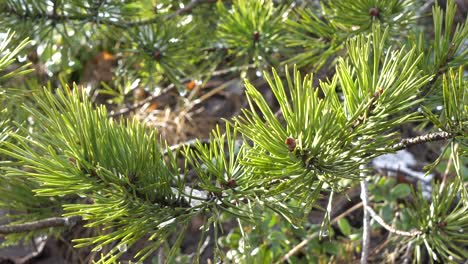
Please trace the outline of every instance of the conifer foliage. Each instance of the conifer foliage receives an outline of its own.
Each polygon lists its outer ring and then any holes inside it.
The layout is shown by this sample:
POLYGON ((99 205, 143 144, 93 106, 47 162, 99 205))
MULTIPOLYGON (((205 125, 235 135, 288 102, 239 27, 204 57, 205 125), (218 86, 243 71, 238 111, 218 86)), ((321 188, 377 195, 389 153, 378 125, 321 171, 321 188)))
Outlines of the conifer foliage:
POLYGON ((385 230, 390 235, 388 246, 401 253, 398 259, 418 262, 460 262, 468 259, 468 174, 468 82, 464 70, 468 63, 468 19, 455 23, 457 5, 451 0, 443 8, 435 2, 431 12, 414 0, 287 1, 258 0, 209 1, 205 0, 177 1, 51 0, 6 0, 0 2, 0 26, 9 30, 0 34, 0 166, 0 209, 11 211, 6 217, 8 224, 0 226, 0 235, 5 237, 4 245, 20 244, 39 236, 60 237, 68 229, 81 225, 91 231, 87 237, 72 237, 75 248, 88 247, 99 254, 89 261, 114 263, 122 259, 148 263, 156 260, 155 252, 165 250, 165 263, 181 263, 181 247, 194 219, 202 219, 199 242, 189 258, 192 263, 207 262, 201 256, 209 237, 213 239, 210 257, 214 262, 250 263, 336 261, 338 253, 319 258, 297 255, 298 250, 317 237, 339 243, 336 224, 343 236, 363 242, 352 255, 359 255, 362 263, 370 262, 370 228, 385 230), (180 104, 192 111, 201 87, 214 77, 227 75, 245 78, 246 108, 214 129, 207 140, 200 138, 186 144, 171 147, 158 131, 129 114, 175 89, 180 104), (391 183, 371 167, 372 159, 417 145, 430 145, 434 140, 444 143, 426 169, 427 174, 443 168, 444 178, 431 182, 430 195, 425 195, 422 184, 393 186, 387 201, 381 187, 391 183), (336 196, 360 185, 364 215, 359 227, 353 227, 344 219, 332 218, 336 196), (99 84, 77 85, 86 81, 86 49, 109 50, 109 61, 115 61, 111 79, 99 84), (273 242, 259 240, 263 222, 268 221, 275 228, 282 225, 273 222, 279 216, 289 228, 308 234, 294 245, 284 238, 278 251, 273 242), (224 230, 223 223, 236 222, 240 234, 236 249, 223 243, 234 231, 224 230), (151 94, 143 100, 128 103, 137 88, 151 94), (310 224, 309 217, 315 211, 324 212, 321 223, 310 224), (262 76, 274 100, 267 96, 255 76, 262 76), (403 136, 401 132, 409 127, 420 135, 415 137, 403 136), (424 23, 426 14, 431 13, 433 24, 424 23))

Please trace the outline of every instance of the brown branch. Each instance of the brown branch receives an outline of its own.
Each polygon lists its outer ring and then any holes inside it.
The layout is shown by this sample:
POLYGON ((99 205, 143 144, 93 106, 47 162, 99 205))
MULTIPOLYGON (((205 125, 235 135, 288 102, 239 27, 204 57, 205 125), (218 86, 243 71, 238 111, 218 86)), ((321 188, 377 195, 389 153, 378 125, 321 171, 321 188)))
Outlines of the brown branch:
POLYGON ((54 227, 59 227, 72 226, 83 219, 81 216, 74 216, 70 217, 54 217, 26 223, 13 225, 0 225, 0 234, 4 235, 8 234, 25 232, 54 227))
POLYGON ((401 150, 407 148, 411 146, 435 141, 444 140, 450 139, 455 137, 455 134, 443 131, 439 131, 441 132, 436 132, 423 135, 411 138, 402 139, 399 143, 394 144, 391 148, 396 151, 401 150))

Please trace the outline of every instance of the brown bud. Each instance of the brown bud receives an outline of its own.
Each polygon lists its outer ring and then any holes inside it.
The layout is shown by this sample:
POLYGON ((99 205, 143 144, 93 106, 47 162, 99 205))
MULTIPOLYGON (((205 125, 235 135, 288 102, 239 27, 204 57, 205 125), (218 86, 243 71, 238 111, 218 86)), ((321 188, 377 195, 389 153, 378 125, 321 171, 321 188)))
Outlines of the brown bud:
POLYGON ((289 152, 291 152, 295 150, 296 146, 296 140, 294 138, 290 137, 288 137, 287 139, 286 137, 285 144, 287 145, 289 152))
POLYGON ((378 88, 378 90, 374 93, 374 97, 377 98, 381 96, 383 94, 384 90, 383 88, 378 88))
POLYGON ((447 222, 443 221, 443 222, 438 223, 438 227, 442 229, 443 229, 447 226, 447 222))
POLYGON ((260 33, 257 31, 256 30, 253 34, 253 38, 254 42, 258 42, 260 37, 260 33))
POLYGON ((68 159, 70 163, 72 163, 74 165, 78 164, 77 163, 76 159, 72 157, 69 157, 68 159))
POLYGON ((139 87, 140 88, 135 89, 133 93, 133 94, 135 101, 139 102, 140 101, 144 100, 148 95, 148 94, 143 88, 139 87))
POLYGON ((229 188, 233 188, 237 187, 237 183, 235 179, 229 179, 226 184, 226 187, 229 188))
POLYGON ((378 17, 380 12, 378 8, 374 7, 370 8, 368 13, 369 13, 370 16, 374 17, 378 17))
POLYGON ((161 51, 157 50, 155 50, 152 55, 153 55, 153 58, 157 61, 158 61, 162 58, 162 54, 161 51))

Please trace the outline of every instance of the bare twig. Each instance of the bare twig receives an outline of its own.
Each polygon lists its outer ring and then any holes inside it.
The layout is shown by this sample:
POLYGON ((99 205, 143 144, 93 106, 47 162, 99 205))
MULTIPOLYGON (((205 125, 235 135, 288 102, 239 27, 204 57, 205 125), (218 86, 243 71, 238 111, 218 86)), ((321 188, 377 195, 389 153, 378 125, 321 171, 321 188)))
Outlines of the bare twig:
POLYGON ((301 249, 308 244, 311 240, 317 238, 319 233, 317 232, 315 232, 309 236, 298 244, 285 255, 278 261, 274 264, 278 264, 288 260, 291 256, 295 255, 301 249))
POLYGON ((156 263, 161 264, 165 263, 165 256, 164 247, 163 245, 161 246, 160 247, 157 252, 158 258, 158 262, 156 263))
POLYGON ((369 257, 377 255, 380 251, 384 249, 390 242, 392 242, 393 241, 389 239, 385 239, 384 241, 377 246, 369 253, 369 257))
POLYGON ((402 139, 399 143, 393 145, 391 148, 396 151, 401 150, 414 145, 430 142, 450 139, 455 137, 455 135, 444 131, 439 131, 441 132, 436 132, 423 135, 411 138, 402 139))
POLYGON ((434 4, 434 0, 428 0, 424 5, 419 8, 418 13, 417 11, 419 17, 423 16, 423 14, 429 11, 430 11, 430 9, 434 4))
MULTIPOLYGON (((41 238, 37 238, 40 240, 37 246, 36 243, 35 239, 33 239, 32 243, 34 247, 34 250, 25 256, 16 259, 15 263, 34 263, 34 259, 42 254, 47 243, 47 237, 43 237, 41 238)), ((3 262, 0 261, 2 264, 3 262)), ((8 260, 7 263, 9 263, 8 260)))
POLYGON ((8 234, 25 232, 37 230, 52 227, 57 227, 72 226, 83 219, 81 216, 74 216, 70 217, 54 217, 40 220, 26 223, 22 224, 10 225, 0 225, 0 234, 8 234))
POLYGON ((412 237, 417 236, 422 234, 422 231, 418 230, 406 231, 399 230, 389 225, 369 206, 366 207, 366 209, 370 214, 372 218, 388 231, 394 234, 400 235, 401 236, 405 236, 412 237))
MULTIPOLYGON (((364 210, 363 219, 363 229, 362 250, 360 263, 362 264, 366 264, 367 262, 369 252, 370 240, 371 239, 370 234, 371 230, 370 229, 370 219, 369 215, 366 210, 364 210)), ((360 168, 360 172, 362 179, 360 183, 361 189, 361 198, 364 208, 367 208, 369 205, 369 201, 368 186, 366 178, 365 169, 365 165, 361 165, 360 168)))
POLYGON ((412 258, 411 254, 413 247, 413 241, 410 241, 407 246, 405 253, 403 257, 403 264, 407 264, 411 263, 412 258))

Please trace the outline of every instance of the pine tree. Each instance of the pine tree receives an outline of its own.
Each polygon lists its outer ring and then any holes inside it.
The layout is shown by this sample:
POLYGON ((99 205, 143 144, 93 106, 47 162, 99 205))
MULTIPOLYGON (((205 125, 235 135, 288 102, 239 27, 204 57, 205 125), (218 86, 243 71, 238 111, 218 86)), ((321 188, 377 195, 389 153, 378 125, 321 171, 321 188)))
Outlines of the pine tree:
POLYGON ((388 242, 397 252, 404 252, 401 261, 460 263, 468 258, 468 198, 467 194, 468 128, 467 50, 468 19, 455 23, 457 7, 454 1, 432 6, 432 26, 427 26, 426 7, 413 0, 351 0, 322 2, 257 0, 212 1, 208 0, 176 1, 54 0, 50 1, 7 0, 0 2, 0 25, 9 30, 0 36, 0 99, 2 103, 0 129, 0 208, 12 212, 6 216, 9 223, 0 227, 6 245, 19 244, 40 236, 61 237, 66 231, 83 225, 88 235, 72 237, 75 248, 88 247, 98 255, 88 260, 100 263, 115 263, 131 250, 133 262, 155 261, 155 252, 164 248, 166 263, 182 263, 180 249, 193 219, 202 219, 199 242, 189 260, 195 263, 207 261, 200 257, 209 237, 214 236, 213 262, 250 263, 336 261, 339 255, 328 258, 299 257, 296 252, 317 238, 339 244, 336 232, 358 241, 361 263, 370 262, 373 229, 383 229, 390 235, 388 242), (245 79, 245 93, 248 105, 241 113, 215 127, 207 140, 199 139, 171 146, 159 132, 130 114, 171 92, 177 91, 181 112, 186 113, 211 93, 198 93, 203 86, 218 76, 239 76, 245 79), (388 180, 371 168, 375 158, 420 144, 429 145, 435 141, 444 143, 437 158, 425 168, 428 174, 442 166, 446 170, 441 181, 432 181, 430 197, 425 197, 421 183, 414 188, 388 180), (345 217, 332 217, 336 196, 360 185, 363 213, 359 228, 352 227, 345 217), (286 226, 304 240, 296 245, 282 239, 279 249, 273 247, 274 237, 263 241, 265 220, 268 228, 286 226), (112 64, 112 75, 84 86, 72 82, 86 83, 87 75, 97 75, 85 61, 93 60, 93 50, 101 50, 99 61, 112 64), (240 248, 226 252, 224 222, 235 218, 240 236, 235 244, 240 248), (255 83, 259 76, 266 82, 274 98, 274 106, 255 83), (310 213, 321 210, 325 213, 319 226, 309 223, 310 213), (419 136, 405 138, 401 132, 406 126, 418 131, 419 136), (138 90, 147 94, 138 99, 138 90), (45 62, 42 69, 37 61, 45 62))

